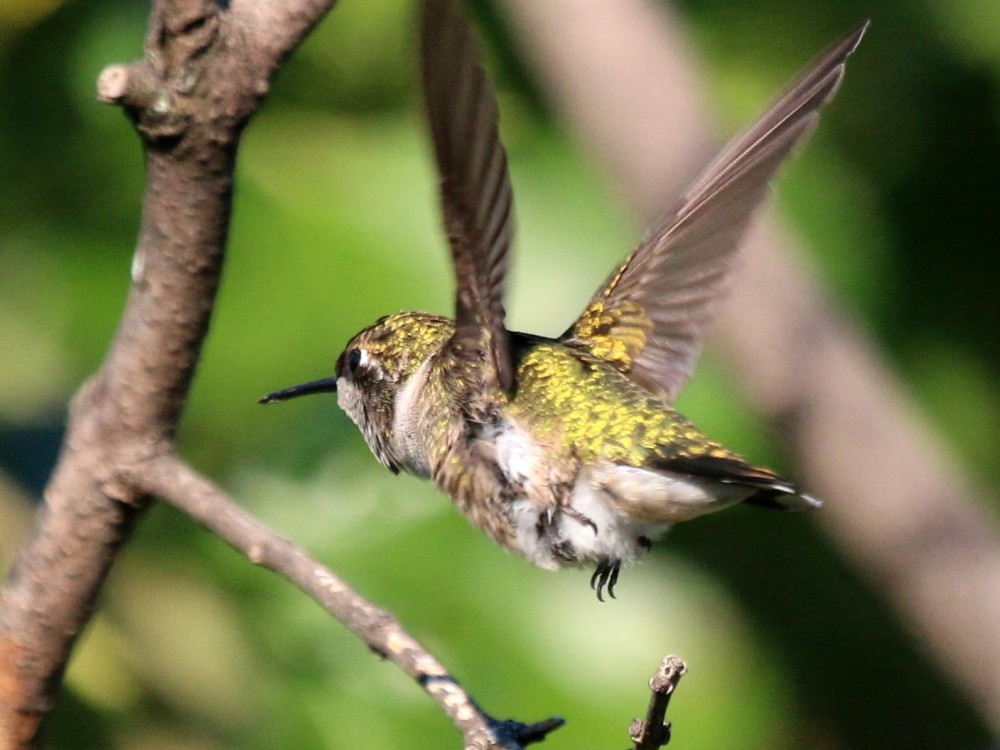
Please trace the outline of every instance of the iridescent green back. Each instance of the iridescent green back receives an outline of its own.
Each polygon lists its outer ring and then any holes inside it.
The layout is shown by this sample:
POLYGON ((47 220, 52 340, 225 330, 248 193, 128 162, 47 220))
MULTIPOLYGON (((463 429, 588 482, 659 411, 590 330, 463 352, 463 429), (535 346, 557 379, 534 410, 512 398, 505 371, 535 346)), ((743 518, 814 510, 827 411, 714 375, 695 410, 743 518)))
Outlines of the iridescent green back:
POLYGON ((516 373, 516 393, 505 411, 522 425, 529 425, 536 438, 550 445, 558 444, 587 463, 600 459, 636 466, 646 465, 657 458, 705 456, 741 460, 738 456, 708 438, 667 403, 631 381, 620 371, 584 351, 553 341, 532 343, 522 350, 516 373))

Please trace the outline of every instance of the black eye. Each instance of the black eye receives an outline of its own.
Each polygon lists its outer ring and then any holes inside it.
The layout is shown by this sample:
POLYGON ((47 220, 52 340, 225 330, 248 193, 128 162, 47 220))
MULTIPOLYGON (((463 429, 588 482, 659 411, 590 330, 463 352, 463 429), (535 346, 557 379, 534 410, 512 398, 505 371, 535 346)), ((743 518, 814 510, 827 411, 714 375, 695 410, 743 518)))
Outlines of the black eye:
POLYGON ((350 350, 347 354, 346 361, 346 365, 349 373, 353 375, 361 364, 362 354, 360 350, 355 348, 350 350))

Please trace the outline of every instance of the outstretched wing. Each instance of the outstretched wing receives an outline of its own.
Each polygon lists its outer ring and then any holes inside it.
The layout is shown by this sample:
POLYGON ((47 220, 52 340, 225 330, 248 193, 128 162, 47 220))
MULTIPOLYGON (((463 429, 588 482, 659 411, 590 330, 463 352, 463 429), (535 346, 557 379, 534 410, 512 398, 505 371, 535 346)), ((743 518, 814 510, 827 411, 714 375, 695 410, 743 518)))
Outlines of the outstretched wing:
POLYGON ((421 30, 421 59, 424 95, 439 175, 442 209, 456 275, 456 330, 449 346, 467 356, 471 352, 485 353, 484 379, 507 391, 511 387, 513 374, 508 333, 504 325, 503 294, 513 227, 512 193, 505 154, 498 133, 498 108, 493 90, 480 64, 469 22, 453 0, 425 0, 422 5, 421 30))
POLYGON ((593 354, 607 360, 649 390, 672 401, 690 376, 700 353, 702 336, 713 315, 738 246, 753 214, 768 193, 768 183, 789 153, 817 125, 819 109, 834 96, 843 76, 845 59, 855 50, 867 28, 866 22, 832 46, 779 97, 750 128, 731 142, 685 193, 676 209, 658 225, 607 281, 563 338, 584 346, 593 354))

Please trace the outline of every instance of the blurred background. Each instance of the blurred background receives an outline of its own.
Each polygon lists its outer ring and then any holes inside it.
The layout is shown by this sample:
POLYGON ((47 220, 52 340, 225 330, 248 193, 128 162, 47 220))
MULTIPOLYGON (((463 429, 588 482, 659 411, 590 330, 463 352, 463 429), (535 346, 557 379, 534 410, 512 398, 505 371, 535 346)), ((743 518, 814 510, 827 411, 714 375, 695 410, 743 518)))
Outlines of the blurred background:
MULTIPOLYGON (((452 292, 417 88, 414 3, 409 0, 343 0, 288 64, 243 142, 228 264, 211 331, 181 430, 181 453, 276 530, 301 544, 366 596, 394 611, 494 715, 532 721, 557 713, 570 722, 547 741, 552 747, 624 747, 628 722, 646 709, 648 679, 665 653, 681 654, 691 668, 670 708, 677 748, 992 748, 987 725, 869 586, 864 572, 846 564, 808 515, 781 515, 740 508, 674 529, 646 564, 625 572, 616 603, 598 604, 583 572, 545 573, 497 549, 462 519, 430 484, 382 470, 331 397, 262 409, 254 401, 267 391, 327 375, 347 338, 382 314, 407 308, 448 314, 452 292)), ((1000 481, 1000 306, 996 301, 995 210, 1000 190, 1000 5, 992 0, 831 2, 814 0, 686 0, 674 4, 712 82, 707 97, 728 133, 741 127, 816 51, 867 16, 873 25, 818 133, 780 182, 778 208, 809 248, 808 259, 831 294, 862 322, 962 466, 987 488, 1000 481)), ((215 748, 451 747, 459 737, 417 686, 373 655, 298 591, 243 559, 170 508, 152 507, 115 567, 97 613, 71 661, 61 703, 48 725, 49 744, 59 748, 215 748)), ((10 565, 57 455, 68 399, 102 360, 123 304, 144 186, 140 143, 120 111, 96 103, 93 84, 104 65, 141 57, 148 8, 128 0, 5 0, 0 6, 0 457, 0 566, 10 565)), ((562 331, 643 230, 553 117, 541 85, 521 56, 502 4, 473 3, 498 88, 517 204, 519 235, 508 307, 512 328, 551 335, 562 331)), ((703 429, 757 462, 788 466, 710 349, 679 405, 703 429)))

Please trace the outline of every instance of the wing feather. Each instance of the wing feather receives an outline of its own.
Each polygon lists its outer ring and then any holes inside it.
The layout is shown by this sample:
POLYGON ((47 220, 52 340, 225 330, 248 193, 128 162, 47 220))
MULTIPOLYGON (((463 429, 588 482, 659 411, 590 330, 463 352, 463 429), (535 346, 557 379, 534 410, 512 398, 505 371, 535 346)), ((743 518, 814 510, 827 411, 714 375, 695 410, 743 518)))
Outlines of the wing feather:
POLYGON ((724 289, 736 252, 755 212, 769 193, 769 182, 783 161, 817 124, 821 107, 832 98, 842 81, 845 59, 855 50, 867 28, 867 22, 847 34, 824 53, 749 128, 727 145, 700 177, 687 190, 676 208, 664 218, 597 292, 584 312, 563 337, 610 361, 653 393, 673 400, 690 377, 700 353, 702 339, 724 289))
POLYGON ((456 277, 456 330, 449 346, 484 352, 487 365, 482 373, 486 382, 509 391, 513 380, 509 335, 504 324, 503 296, 513 227, 513 199, 506 158, 498 133, 499 112, 494 92, 480 64, 477 48, 468 21, 454 0, 424 0, 421 17, 421 63, 424 95, 440 182, 440 199, 456 277))

